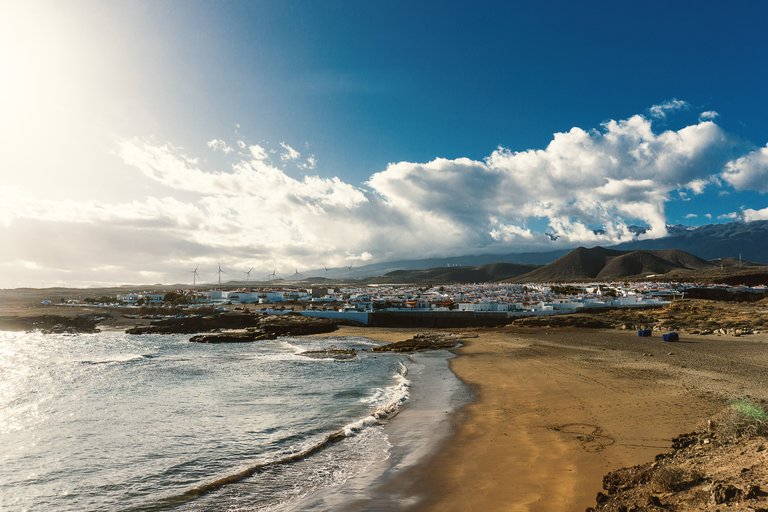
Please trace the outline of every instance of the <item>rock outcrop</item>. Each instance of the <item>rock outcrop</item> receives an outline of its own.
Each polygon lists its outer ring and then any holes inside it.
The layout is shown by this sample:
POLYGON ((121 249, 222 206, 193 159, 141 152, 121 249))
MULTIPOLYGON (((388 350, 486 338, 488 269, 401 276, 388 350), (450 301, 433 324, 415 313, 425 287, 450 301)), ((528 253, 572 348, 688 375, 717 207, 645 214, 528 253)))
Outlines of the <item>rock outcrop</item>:
POLYGON ((337 329, 337 324, 327 319, 306 317, 297 314, 269 315, 250 313, 222 313, 222 314, 202 316, 196 315, 153 320, 148 326, 136 326, 125 331, 130 334, 198 334, 189 341, 204 343, 236 343, 270 339, 274 339, 280 336, 295 336, 317 334, 331 332, 337 329))
POLYGON ((97 315, 88 314, 71 317, 56 315, 14 316, 10 316, 0 317, 0 328, 10 330, 39 330, 47 334, 54 333, 88 333, 99 332, 97 325, 111 316, 107 314, 97 315))
POLYGON ((453 333, 431 332, 422 332, 414 335, 414 337, 400 342, 396 342, 372 348, 372 352, 409 352, 442 349, 448 349, 456 347, 463 338, 453 333))
POLYGON ((345 360, 354 359, 358 352, 354 349, 344 349, 332 345, 326 349, 306 351, 300 353, 299 355, 317 359, 328 359, 345 360))
POLYGON ((672 452, 656 456, 655 461, 610 472, 603 479, 604 492, 599 492, 596 497, 596 506, 587 508, 587 512, 636 512, 670 510, 690 512, 728 510, 768 512, 768 426, 765 419, 757 420, 734 412, 709 423, 708 428, 673 438, 672 452))

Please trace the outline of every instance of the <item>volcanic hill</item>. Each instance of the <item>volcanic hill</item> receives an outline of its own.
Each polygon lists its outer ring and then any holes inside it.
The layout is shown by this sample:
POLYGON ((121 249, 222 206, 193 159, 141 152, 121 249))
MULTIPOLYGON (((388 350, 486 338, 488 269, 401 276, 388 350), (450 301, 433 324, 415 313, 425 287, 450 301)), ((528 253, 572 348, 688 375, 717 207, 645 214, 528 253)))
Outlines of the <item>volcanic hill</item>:
POLYGON ((394 283, 473 283, 499 281, 513 278, 530 272, 539 266, 533 265, 506 263, 493 263, 485 265, 475 266, 442 267, 419 270, 396 270, 381 276, 371 278, 365 281, 371 283, 389 284, 394 283))
POLYGON ((614 280, 662 274, 679 269, 693 271, 712 268, 713 264, 686 252, 678 250, 650 250, 622 251, 597 247, 589 249, 581 246, 555 261, 521 276, 507 279, 511 282, 579 281, 587 279, 614 280))

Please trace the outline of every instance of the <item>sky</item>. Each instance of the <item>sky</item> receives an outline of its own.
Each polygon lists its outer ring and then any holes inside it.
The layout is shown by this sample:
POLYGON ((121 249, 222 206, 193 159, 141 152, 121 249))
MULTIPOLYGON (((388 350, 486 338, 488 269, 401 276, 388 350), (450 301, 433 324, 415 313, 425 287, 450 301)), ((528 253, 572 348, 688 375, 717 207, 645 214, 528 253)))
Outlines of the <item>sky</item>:
POLYGON ((760 1, 528 2, 431 2, 116 0, 5 0, 0 11, 0 288, 191 282, 192 270, 199 266, 200 281, 215 282, 220 264, 227 279, 264 279, 269 275, 403 259, 548 250, 665 236, 667 225, 768 220, 768 46, 764 31, 768 3, 760 1))

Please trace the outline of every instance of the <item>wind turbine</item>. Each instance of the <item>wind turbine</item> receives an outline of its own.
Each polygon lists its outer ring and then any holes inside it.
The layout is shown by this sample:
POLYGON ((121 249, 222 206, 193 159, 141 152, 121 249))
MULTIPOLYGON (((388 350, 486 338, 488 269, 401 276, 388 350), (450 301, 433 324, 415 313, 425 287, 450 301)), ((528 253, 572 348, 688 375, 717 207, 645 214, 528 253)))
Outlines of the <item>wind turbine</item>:
POLYGON ((224 273, 225 273, 222 269, 219 263, 218 265, 218 283, 220 287, 221 285, 221 274, 224 273))
POLYGON ((297 268, 296 268, 295 272, 291 277, 290 279, 296 281, 298 281, 300 276, 302 277, 304 276, 300 273, 299 273, 297 268))
POLYGON ((250 277, 251 272, 253 269, 253 267, 252 267, 248 270, 250 271, 243 271, 243 272, 246 276, 246 284, 248 285, 250 277))
POLYGON ((348 268, 348 280, 351 280, 351 275, 352 265, 349 265, 348 268))
POLYGON ((271 274, 268 276, 272 278, 272 280, 277 280, 276 269, 276 267, 271 274))
POLYGON ((325 268, 324 266, 325 274, 325 280, 327 281, 328 270, 327 265, 325 268))
POLYGON ((193 289, 196 285, 196 278, 199 277, 198 271, 199 265, 197 265, 195 269, 191 271, 188 272, 191 272, 193 275, 193 289))

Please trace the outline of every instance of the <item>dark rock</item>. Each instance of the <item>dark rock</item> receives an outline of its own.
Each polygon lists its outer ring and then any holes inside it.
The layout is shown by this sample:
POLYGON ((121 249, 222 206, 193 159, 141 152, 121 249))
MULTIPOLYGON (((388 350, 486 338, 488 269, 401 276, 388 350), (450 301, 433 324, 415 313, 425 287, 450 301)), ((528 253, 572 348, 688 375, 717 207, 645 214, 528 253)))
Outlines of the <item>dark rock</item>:
POLYGON ((131 328, 125 331, 129 334, 192 334, 212 331, 216 329, 241 329, 258 326, 261 319, 259 315, 236 313, 225 313, 207 316, 193 315, 152 320, 149 326, 131 328))
POLYGON ((608 501, 610 499, 607 495, 602 492, 598 492, 596 495, 596 502, 598 506, 598 507, 602 505, 608 501))
POLYGON ((266 315, 240 312, 235 313, 225 313, 207 316, 194 315, 153 320, 149 326, 135 327, 125 330, 129 334, 193 334, 211 332, 219 330, 233 330, 254 329, 268 336, 256 339, 273 339, 279 336, 293 336, 324 333, 333 331, 337 329, 337 324, 327 319, 305 317, 300 315, 266 315))
POLYGON ((649 480, 649 472, 646 466, 639 465, 631 467, 618 469, 607 474, 603 478, 603 488, 610 494, 614 494, 625 489, 629 489, 648 482, 649 480))
POLYGON ((262 332, 254 331, 232 331, 228 332, 221 332, 206 334, 195 335, 190 338, 189 342, 218 344, 223 343, 241 343, 267 339, 274 339, 277 337, 262 332))
POLYGON ((105 314, 93 315, 95 314, 89 314, 70 317, 55 315, 21 316, 0 317, 0 329, 15 330, 39 330, 46 334, 75 333, 90 333, 99 332, 96 326, 104 320, 110 318, 111 315, 105 314))
POLYGON ((308 351, 303 352, 298 355, 300 355, 312 358, 321 359, 331 358, 338 360, 347 360, 355 358, 357 351, 354 349, 344 349, 332 346, 325 349, 308 351))
POLYGON ((744 499, 755 499, 766 494, 761 489, 759 485, 749 485, 746 490, 744 494, 744 499))
POLYGON ((662 507, 663 505, 659 497, 654 495, 650 495, 648 498, 647 503, 649 506, 662 507))
POLYGON ((690 433, 682 434, 679 436, 672 439, 672 446, 673 450, 679 450, 698 443, 700 442, 701 434, 700 432, 692 432, 690 433))
POLYGON ((711 496, 714 503, 719 504, 729 503, 740 499, 742 495, 742 491, 738 488, 732 485, 728 485, 720 483, 714 483, 711 489, 711 496))
POLYGON ((423 332, 417 334, 412 338, 404 341, 392 343, 372 348, 372 352, 410 352, 427 350, 448 349, 456 347, 462 339, 453 333, 437 333, 423 332))

